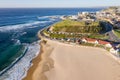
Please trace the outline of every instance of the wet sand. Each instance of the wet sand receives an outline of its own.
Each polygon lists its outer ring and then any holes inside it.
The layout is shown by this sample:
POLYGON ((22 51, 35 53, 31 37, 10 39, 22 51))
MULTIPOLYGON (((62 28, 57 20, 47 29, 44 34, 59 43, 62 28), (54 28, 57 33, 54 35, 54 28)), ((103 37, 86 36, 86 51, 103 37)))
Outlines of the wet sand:
POLYGON ((51 45, 45 44, 45 43, 41 41, 40 46, 41 46, 41 50, 39 51, 41 51, 38 56, 34 59, 33 58, 33 62, 32 60, 33 65, 28 71, 27 76, 22 80, 47 80, 46 75, 45 77, 44 72, 51 70, 49 69, 53 67, 53 61, 50 57, 49 59, 50 54, 53 49, 53 48, 49 46, 51 45))
MULTIPOLYGON (((43 53, 42 45, 40 48, 41 52, 39 54, 36 58, 32 60, 32 64, 33 64, 31 68, 29 69, 27 74, 25 78, 22 80, 32 80, 32 76, 34 72, 38 65, 38 64, 41 60, 41 53, 43 53)), ((41 46, 41 43, 40 44, 41 46)))

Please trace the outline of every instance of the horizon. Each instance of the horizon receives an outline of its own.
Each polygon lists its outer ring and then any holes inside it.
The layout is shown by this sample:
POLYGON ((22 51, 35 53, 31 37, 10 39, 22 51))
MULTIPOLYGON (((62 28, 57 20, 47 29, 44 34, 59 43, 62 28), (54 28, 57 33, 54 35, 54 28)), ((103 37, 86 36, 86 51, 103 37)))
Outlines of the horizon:
POLYGON ((62 9, 67 8, 103 8, 116 7, 120 7, 120 6, 91 6, 89 7, 0 7, 0 9, 42 9, 42 8, 46 9, 49 8, 47 9, 52 8, 50 9, 54 8, 52 9, 60 8, 60 9, 64 8, 62 9))
POLYGON ((9 8, 7 9, 12 8, 22 8, 20 9, 25 8, 102 8, 115 7, 120 7, 120 6, 91 6, 87 7, 0 7, 0 9, 5 8, 9 8))
POLYGON ((88 7, 86 8, 91 7, 104 7, 108 6, 106 7, 113 6, 120 6, 120 1, 118 0, 114 1, 116 0, 106 0, 102 1, 104 0, 100 1, 92 0, 88 1, 82 0, 81 1, 77 0, 72 1, 64 0, 58 1, 54 0, 48 1, 50 0, 43 0, 45 1, 41 0, 35 0, 37 1, 29 0, 18 0, 20 1, 12 0, 11 1, 5 0, 0 0, 0 8, 82 8, 80 7, 84 8, 88 7))
POLYGON ((112 6, 105 6, 97 7, 99 6, 95 7, 0 7, 0 9, 35 9, 33 8, 38 9, 40 9, 45 8, 45 9, 49 8, 53 9, 60 8, 60 9, 64 8, 62 9, 67 8, 103 8, 114 7, 112 6))

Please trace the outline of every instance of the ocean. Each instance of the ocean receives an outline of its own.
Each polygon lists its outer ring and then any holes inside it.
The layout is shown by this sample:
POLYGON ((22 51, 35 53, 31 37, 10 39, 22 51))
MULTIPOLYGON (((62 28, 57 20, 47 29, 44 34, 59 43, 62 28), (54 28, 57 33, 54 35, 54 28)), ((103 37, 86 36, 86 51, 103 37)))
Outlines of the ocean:
POLYGON ((37 36, 37 32, 42 29, 55 23, 56 22, 60 21, 59 17, 63 15, 75 15, 79 12, 87 11, 90 12, 94 12, 102 10, 104 8, 28 8, 30 9, 24 8, 25 9, 21 8, 1 8, 0 11, 0 80, 21 80, 26 74, 26 72, 32 64, 31 63, 32 59, 38 54, 40 48, 38 39, 39 40, 37 36), (57 18, 52 18, 52 17, 56 17, 57 18))

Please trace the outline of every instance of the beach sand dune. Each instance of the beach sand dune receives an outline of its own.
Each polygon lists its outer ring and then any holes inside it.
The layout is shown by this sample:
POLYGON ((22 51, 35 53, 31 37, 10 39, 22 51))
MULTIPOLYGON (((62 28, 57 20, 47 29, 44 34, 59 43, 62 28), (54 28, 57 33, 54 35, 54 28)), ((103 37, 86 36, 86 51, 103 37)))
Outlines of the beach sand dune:
MULTIPOLYGON (((30 73, 32 77, 33 78, 28 80, 120 80, 120 64, 115 60, 111 57, 109 55, 110 53, 103 49, 98 48, 88 47, 83 46, 75 45, 66 44, 55 41, 47 40, 47 44, 46 45, 42 45, 43 47, 43 52, 41 55, 41 60, 38 64, 36 68, 32 71, 33 73, 28 72, 29 75, 30 73)), ((27 80, 27 79, 28 78, 24 79, 27 80)))

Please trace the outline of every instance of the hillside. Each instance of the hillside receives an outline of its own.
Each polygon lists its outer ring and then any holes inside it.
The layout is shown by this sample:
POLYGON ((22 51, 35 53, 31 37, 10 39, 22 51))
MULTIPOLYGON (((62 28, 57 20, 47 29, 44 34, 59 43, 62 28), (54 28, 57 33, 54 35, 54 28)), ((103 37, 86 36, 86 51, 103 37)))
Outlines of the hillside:
POLYGON ((69 20, 65 20, 60 22, 59 22, 53 25, 52 27, 52 31, 55 32, 62 32, 75 33, 99 33, 102 29, 102 27, 101 27, 99 22, 88 22, 80 21, 82 22, 69 20))

